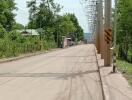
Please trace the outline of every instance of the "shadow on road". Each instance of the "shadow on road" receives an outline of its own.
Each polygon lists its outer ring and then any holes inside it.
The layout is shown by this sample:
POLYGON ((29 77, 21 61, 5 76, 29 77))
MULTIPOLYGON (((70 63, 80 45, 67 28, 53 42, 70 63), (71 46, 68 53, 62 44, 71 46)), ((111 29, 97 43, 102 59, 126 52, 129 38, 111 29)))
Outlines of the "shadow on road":
POLYGON ((98 72, 98 70, 91 70, 89 71, 82 72, 72 73, 49 73, 51 72, 47 73, 2 73, 1 72, 0 77, 47 77, 60 78, 65 78, 63 79, 68 78, 73 78, 77 76, 81 76, 81 75, 93 73, 98 72))

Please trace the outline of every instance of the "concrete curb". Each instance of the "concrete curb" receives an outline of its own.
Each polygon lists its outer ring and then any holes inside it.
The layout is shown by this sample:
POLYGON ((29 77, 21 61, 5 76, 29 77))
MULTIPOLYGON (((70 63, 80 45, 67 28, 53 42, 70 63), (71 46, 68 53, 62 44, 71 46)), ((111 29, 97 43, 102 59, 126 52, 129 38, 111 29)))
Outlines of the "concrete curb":
POLYGON ((110 100, 109 97, 110 99, 109 95, 109 91, 107 90, 109 90, 104 78, 103 79, 103 75, 104 75, 102 70, 100 68, 99 71, 100 69, 100 73, 102 80, 102 84, 104 93, 105 99, 103 100, 110 100))
POLYGON ((99 72, 101 83, 103 96, 103 100, 110 100, 109 91, 107 90, 109 90, 107 85, 103 76, 104 76, 103 70, 102 70, 100 66, 103 66, 101 65, 100 64, 100 63, 98 59, 98 56, 97 55, 98 55, 96 51, 96 48, 95 50, 96 55, 97 59, 97 64, 99 72))
POLYGON ((49 53, 53 51, 59 50, 61 49, 54 49, 47 51, 43 51, 34 53, 24 54, 20 56, 16 57, 9 58, 1 59, 0 60, 0 64, 3 63, 14 61, 26 58, 39 55, 49 53))
POLYGON ((98 61, 98 65, 99 69, 98 67, 100 76, 102 88, 104 98, 102 99, 106 100, 110 100, 109 97, 109 91, 107 90, 109 90, 104 78, 103 70, 101 68, 99 64, 99 60, 96 61, 98 61))
POLYGON ((98 59, 97 55, 98 55, 96 51, 96 49, 94 49, 95 53, 96 61, 99 72, 99 77, 100 79, 102 92, 103 100, 107 100, 106 97, 107 99, 105 92, 105 87, 101 73, 101 69, 100 68, 98 59))

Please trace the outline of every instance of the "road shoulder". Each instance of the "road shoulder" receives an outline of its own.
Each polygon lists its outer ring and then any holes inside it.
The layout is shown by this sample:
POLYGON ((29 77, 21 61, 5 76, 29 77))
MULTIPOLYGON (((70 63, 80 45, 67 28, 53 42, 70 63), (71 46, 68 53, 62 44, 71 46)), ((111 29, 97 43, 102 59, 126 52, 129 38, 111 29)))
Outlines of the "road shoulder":
POLYGON ((40 51, 32 53, 23 54, 16 57, 12 57, 0 59, 0 63, 4 63, 18 60, 23 59, 25 58, 34 56, 43 54, 52 52, 57 50, 61 50, 58 48, 54 49, 53 49, 46 51, 40 51))

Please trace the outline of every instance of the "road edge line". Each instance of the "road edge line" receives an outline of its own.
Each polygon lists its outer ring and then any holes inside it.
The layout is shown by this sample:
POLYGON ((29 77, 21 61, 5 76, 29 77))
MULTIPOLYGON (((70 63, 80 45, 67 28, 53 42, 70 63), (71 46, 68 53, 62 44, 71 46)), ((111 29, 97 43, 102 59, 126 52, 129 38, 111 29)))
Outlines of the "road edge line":
POLYGON ((23 54, 22 56, 14 57, 10 58, 0 59, 0 64, 4 63, 9 62, 20 60, 26 58, 35 56, 48 53, 58 50, 61 50, 59 49, 51 49, 53 50, 39 52, 26 54, 25 55, 23 54))

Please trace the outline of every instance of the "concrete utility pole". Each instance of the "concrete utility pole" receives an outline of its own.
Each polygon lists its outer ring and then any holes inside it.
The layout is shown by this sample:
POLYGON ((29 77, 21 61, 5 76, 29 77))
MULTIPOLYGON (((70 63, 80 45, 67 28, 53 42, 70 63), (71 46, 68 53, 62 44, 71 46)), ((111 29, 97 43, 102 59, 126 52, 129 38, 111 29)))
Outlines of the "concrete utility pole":
POLYGON ((117 38, 116 40, 117 27, 117 8, 118 0, 115 0, 115 9, 114 22, 114 48, 116 48, 116 42, 117 38))
POLYGON ((100 46, 99 45, 100 49, 99 47, 100 51, 99 49, 101 56, 102 59, 104 55, 104 41, 103 28, 103 0, 99 0, 99 12, 98 10, 99 14, 99 32, 100 38, 99 36, 100 40, 99 38, 99 44, 100 46))
POLYGON ((105 21, 104 28, 105 34, 108 34, 107 39, 105 36, 105 40, 104 44, 105 42, 104 47, 104 65, 106 66, 110 66, 111 64, 111 49, 110 51, 111 45, 111 36, 112 38, 111 34, 112 36, 111 29, 111 0, 105 0, 105 21))
POLYGON ((96 20, 96 32, 95 39, 95 43, 97 50, 98 53, 100 53, 100 37, 99 30, 100 26, 99 15, 99 2, 97 2, 96 5, 96 11, 97 9, 96 17, 97 15, 96 20))

